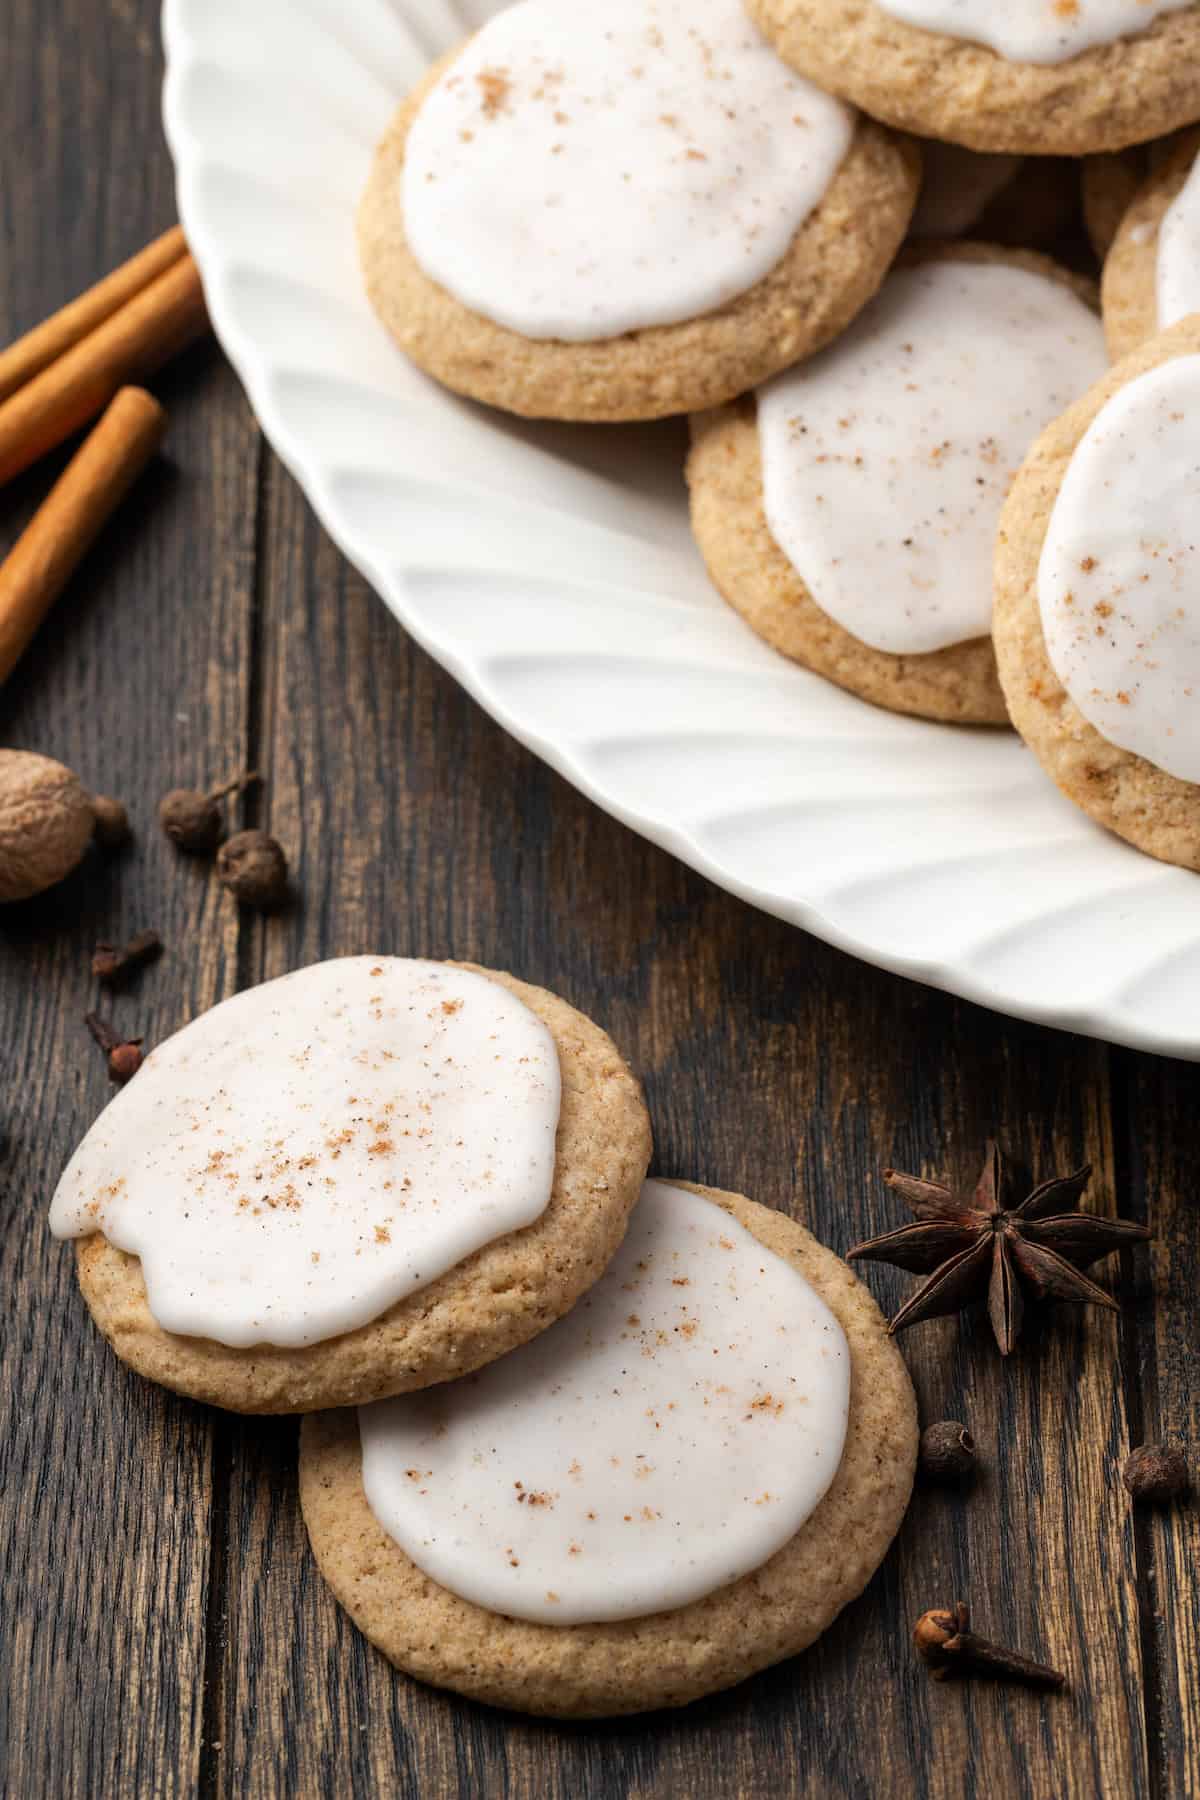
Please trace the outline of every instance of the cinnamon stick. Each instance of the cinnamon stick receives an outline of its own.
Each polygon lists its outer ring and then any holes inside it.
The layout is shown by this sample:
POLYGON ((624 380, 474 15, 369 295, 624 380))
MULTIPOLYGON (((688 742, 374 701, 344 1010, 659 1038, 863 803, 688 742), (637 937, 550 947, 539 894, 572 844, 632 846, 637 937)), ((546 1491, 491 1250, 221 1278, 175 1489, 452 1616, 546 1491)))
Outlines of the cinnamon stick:
POLYGON ((166 424, 166 412, 150 395, 137 388, 123 388, 112 401, 0 567, 0 685, 6 679, 78 563, 162 439, 166 424))
POLYGON ((0 401, 4 400, 117 311, 188 252, 181 226, 175 226, 60 310, 0 352, 0 401))
POLYGON ((198 269, 187 253, 97 327, 0 405, 0 483, 7 481, 96 416, 126 382, 145 378, 208 328, 198 269))

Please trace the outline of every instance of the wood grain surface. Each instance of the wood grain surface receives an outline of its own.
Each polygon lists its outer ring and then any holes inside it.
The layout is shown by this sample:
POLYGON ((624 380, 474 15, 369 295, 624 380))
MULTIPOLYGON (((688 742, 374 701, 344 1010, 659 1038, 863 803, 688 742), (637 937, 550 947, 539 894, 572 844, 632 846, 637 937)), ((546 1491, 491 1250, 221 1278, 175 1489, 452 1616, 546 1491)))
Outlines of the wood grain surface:
MULTIPOLYGON (((599 813, 497 729, 404 634, 332 547, 270 451, 213 344, 180 360, 156 385, 172 419, 165 452, 90 557, 0 700, 0 742, 52 753, 128 804, 139 833, 131 852, 85 868, 53 896, 0 914, 0 1743, 0 1791, 17 1796, 511 1796, 513 1800, 705 1800, 705 1796, 1170 1796, 1200 1793, 1200 1513, 1132 1514, 1118 1479, 1121 1454, 1145 1436, 1200 1437, 1200 1224, 1195 1147, 1200 1071, 1018 1024, 864 967, 731 899, 599 813), (139 1383, 106 1352, 75 1293, 69 1253, 48 1239, 45 1204, 72 1148, 108 1095, 103 1063, 83 1032, 93 943, 149 925, 163 932, 168 955, 106 1009, 153 1041, 236 988, 324 955, 369 949, 477 959, 554 988, 608 1026, 644 1077, 656 1128, 656 1170, 736 1188, 794 1213, 837 1250, 901 1218, 879 1175, 887 1164, 970 1180, 993 1132, 1040 1177, 1093 1161, 1093 1205, 1153 1223, 1156 1243, 1103 1269, 1126 1303, 1122 1317, 1060 1311, 1005 1365, 979 1319, 925 1324, 903 1339, 925 1418, 962 1417, 978 1439, 983 1475, 968 1498, 922 1491, 872 1587, 808 1655, 683 1714, 569 1728, 502 1716, 397 1677, 338 1611, 308 1556, 295 1498, 295 1424, 221 1416, 139 1383), (241 813, 278 833, 296 868, 298 904, 270 920, 240 918, 199 866, 174 856, 153 825, 159 794, 253 765, 270 777, 241 813), (1066 1696, 930 1682, 911 1659, 907 1634, 921 1610, 967 1597, 979 1629, 1056 1660, 1071 1673, 1066 1696)), ((34 323, 172 222, 172 179, 157 113, 161 70, 154 0, 8 0, 0 72, 0 342, 34 323)), ((0 492, 0 549, 15 539, 61 458, 0 492)), ((910 1278, 872 1266, 865 1280, 890 1307, 910 1278)))

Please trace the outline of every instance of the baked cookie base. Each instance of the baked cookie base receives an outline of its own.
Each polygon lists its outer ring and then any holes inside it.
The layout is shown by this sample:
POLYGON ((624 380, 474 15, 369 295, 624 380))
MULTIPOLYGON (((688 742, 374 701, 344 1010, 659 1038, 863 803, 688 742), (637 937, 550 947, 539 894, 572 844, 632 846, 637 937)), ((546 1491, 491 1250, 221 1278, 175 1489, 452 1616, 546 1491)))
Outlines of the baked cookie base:
POLYGON ((836 338, 877 289, 906 231, 919 188, 920 162, 916 147, 868 121, 860 121, 850 148, 821 203, 806 219, 787 254, 770 274, 722 308, 682 323, 633 331, 617 338, 581 343, 527 338, 471 310, 423 272, 406 242, 401 202, 401 182, 408 131, 425 95, 456 58, 457 51, 437 65, 401 107, 378 149, 358 213, 359 249, 368 295, 378 316, 405 354, 444 385, 465 396, 527 417, 599 422, 651 419, 720 404, 836 338))
MULTIPOLYGON (((892 711, 950 723, 1002 726, 1010 724, 990 638, 982 637, 924 654, 899 655, 874 648, 855 637, 820 607, 771 533, 764 510, 762 461, 753 398, 692 419, 693 442, 687 470, 693 531, 715 586, 757 634, 786 656, 865 699, 892 711)), ((957 242, 913 248, 902 254, 898 267, 930 260, 1001 263, 1054 277, 1095 307, 1094 286, 1034 252, 957 242)))
POLYGON ((434 1384, 469 1372, 532 1338, 562 1315, 597 1280, 620 1245, 652 1153, 650 1123, 639 1083, 603 1030, 560 998, 500 972, 475 969, 515 993, 549 1027, 558 1051, 563 1086, 551 1201, 536 1223, 486 1246, 356 1331, 301 1348, 265 1345, 243 1348, 165 1332, 151 1314, 140 1262, 96 1233, 76 1245, 78 1281, 93 1318, 117 1355, 137 1372, 183 1395, 242 1413, 274 1414, 353 1405, 434 1384))
POLYGON ((1038 438, 1016 479, 1003 512, 997 541, 994 616, 994 637, 999 671, 1014 725, 1061 790, 1095 820, 1155 858, 1200 872, 1200 787, 1171 776, 1147 760, 1110 742, 1082 715, 1054 671, 1047 652, 1037 592, 1038 567, 1054 504, 1072 454, 1100 410, 1127 382, 1177 356, 1200 353, 1200 318, 1197 314, 1155 338, 1125 359, 1038 438))
POLYGON ((1200 150, 1200 130, 1181 134, 1168 158, 1138 188, 1122 217, 1104 265, 1101 288, 1103 319, 1109 352, 1115 363, 1158 333, 1157 266, 1159 235, 1165 215, 1185 184, 1200 150))
POLYGON ((1200 118, 1200 16, 1194 8, 1158 17, 1139 36, 1092 48, 1060 65, 1010 63, 988 48, 896 20, 869 0, 746 0, 749 13, 786 61, 821 87, 853 102, 873 117, 903 129, 981 151, 1078 156, 1116 150, 1160 136, 1200 118))
POLYGON ((378 1524, 363 1493, 357 1416, 347 1411, 306 1418, 301 1438, 300 1495, 304 1518, 321 1573, 360 1629, 398 1667, 425 1681, 504 1708, 564 1718, 600 1717, 681 1705, 731 1685, 809 1646, 866 1585, 899 1528, 911 1492, 917 1437, 915 1400, 907 1371, 874 1302, 847 1265, 786 1216, 734 1194, 678 1182, 715 1202, 810 1281, 842 1323, 852 1356, 849 1429, 843 1459, 831 1488, 799 1533, 759 1570, 701 1600, 668 1612, 615 1623, 551 1627, 492 1613, 454 1595, 425 1576, 378 1524))

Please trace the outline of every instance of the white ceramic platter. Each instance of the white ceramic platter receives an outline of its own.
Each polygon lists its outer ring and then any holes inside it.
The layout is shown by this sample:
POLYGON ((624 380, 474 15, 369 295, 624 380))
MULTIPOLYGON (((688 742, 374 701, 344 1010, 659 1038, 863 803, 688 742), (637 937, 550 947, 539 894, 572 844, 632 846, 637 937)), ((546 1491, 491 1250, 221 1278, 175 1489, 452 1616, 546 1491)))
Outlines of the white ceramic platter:
POLYGON ((526 425, 453 398, 413 371, 374 319, 359 284, 352 218, 374 146, 397 102, 431 59, 496 8, 479 0, 165 0, 166 124, 177 167, 181 218, 202 272, 214 324, 268 435, 330 532, 407 628, 503 725, 603 807, 732 892, 869 961, 1022 1017, 1184 1057, 1200 1058, 1200 883, 1104 835, 1060 796, 1013 735, 915 723, 869 707, 791 665, 760 644, 713 592, 688 535, 680 427, 575 429, 526 425))

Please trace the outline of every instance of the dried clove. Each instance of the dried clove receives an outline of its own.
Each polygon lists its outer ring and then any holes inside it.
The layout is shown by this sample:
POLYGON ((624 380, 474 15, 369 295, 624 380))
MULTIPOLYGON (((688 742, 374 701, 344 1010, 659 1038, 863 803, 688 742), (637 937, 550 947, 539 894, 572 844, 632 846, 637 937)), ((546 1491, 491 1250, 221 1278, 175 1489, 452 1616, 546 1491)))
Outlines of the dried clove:
POLYGON ((92 959, 92 974, 104 984, 113 987, 121 985, 138 968, 156 959, 163 951, 162 941, 157 931, 147 930, 136 935, 123 946, 101 944, 97 946, 92 959))
POLYGON ((144 1056, 141 1047, 143 1039, 124 1039, 104 1020, 94 1013, 87 1013, 84 1021, 93 1038, 106 1055, 110 1080, 123 1085, 135 1075, 143 1064, 144 1056))
POLYGON ((936 1679, 942 1680, 955 1676, 979 1675, 1018 1682, 1038 1688, 1061 1689, 1066 1683, 1066 1676, 1060 1672, 975 1635, 969 1628, 969 1609, 965 1602, 958 1602, 953 1610, 931 1610, 922 1615, 914 1628, 913 1641, 918 1655, 927 1665, 936 1679))

